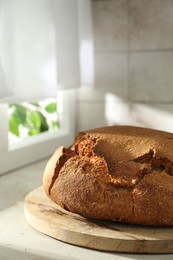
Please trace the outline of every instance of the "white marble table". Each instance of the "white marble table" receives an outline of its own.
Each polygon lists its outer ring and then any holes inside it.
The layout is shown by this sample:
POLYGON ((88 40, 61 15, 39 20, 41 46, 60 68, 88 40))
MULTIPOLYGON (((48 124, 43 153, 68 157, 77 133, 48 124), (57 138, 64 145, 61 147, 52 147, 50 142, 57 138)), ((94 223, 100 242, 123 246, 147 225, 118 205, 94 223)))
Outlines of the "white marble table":
POLYGON ((135 259, 148 260, 152 259, 163 260, 173 259, 173 254, 161 255, 149 255, 127 254, 119 254, 92 250, 67 244, 49 237, 35 230, 29 226, 24 217, 23 202, 24 197, 28 192, 42 184, 42 176, 46 161, 42 161, 24 168, 12 172, 0 177, 0 260, 38 260, 43 259, 47 260, 51 259, 70 260, 89 260, 114 260, 118 259, 120 260, 135 259))

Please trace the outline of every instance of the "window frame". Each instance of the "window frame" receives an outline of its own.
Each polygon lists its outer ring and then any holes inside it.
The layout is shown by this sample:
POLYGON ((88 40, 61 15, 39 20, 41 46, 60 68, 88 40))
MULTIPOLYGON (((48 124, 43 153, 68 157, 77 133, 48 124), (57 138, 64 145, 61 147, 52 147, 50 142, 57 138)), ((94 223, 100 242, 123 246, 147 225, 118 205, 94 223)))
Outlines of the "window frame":
POLYGON ((0 120, 1 124, 0 131, 0 165, 0 175, 5 173, 35 162, 45 159, 51 156, 56 149, 60 146, 69 146, 73 142, 75 134, 76 111, 75 106, 75 100, 76 92, 74 89, 62 91, 63 95, 63 104, 62 121, 60 129, 55 132, 51 133, 47 132, 31 137, 25 141, 23 141, 19 144, 9 148, 8 139, 8 104, 0 104, 0 120))

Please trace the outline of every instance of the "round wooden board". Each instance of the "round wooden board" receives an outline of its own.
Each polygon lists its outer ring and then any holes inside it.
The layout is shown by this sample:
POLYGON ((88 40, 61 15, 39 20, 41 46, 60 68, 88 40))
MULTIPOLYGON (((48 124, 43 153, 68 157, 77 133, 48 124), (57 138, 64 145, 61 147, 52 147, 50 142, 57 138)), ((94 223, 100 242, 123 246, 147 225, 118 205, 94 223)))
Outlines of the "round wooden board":
POLYGON ((42 187, 39 187, 28 194, 25 198, 24 206, 25 210, 25 216, 28 223, 37 230, 54 238, 68 243, 93 249, 117 252, 140 253, 173 253, 173 227, 161 227, 157 228, 132 225, 108 221, 104 221, 87 219, 77 214, 71 213, 63 209, 49 199, 45 194, 42 187))

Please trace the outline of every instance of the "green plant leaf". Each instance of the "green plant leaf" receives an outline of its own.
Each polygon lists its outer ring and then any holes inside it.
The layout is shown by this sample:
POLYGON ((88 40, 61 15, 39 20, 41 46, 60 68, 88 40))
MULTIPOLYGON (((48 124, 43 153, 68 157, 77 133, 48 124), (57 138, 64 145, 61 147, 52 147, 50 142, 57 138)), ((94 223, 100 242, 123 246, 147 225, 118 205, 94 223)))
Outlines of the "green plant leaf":
POLYGON ((9 131, 15 135, 19 137, 19 123, 16 121, 14 116, 10 116, 9 121, 9 131))
POLYGON ((13 111, 12 115, 19 124, 23 124, 24 123, 26 119, 26 115, 27 109, 23 106, 19 104, 11 104, 11 107, 14 108, 14 113, 13 111))
POLYGON ((44 115, 40 112, 38 112, 38 113, 40 117, 41 123, 40 128, 40 132, 43 132, 48 130, 49 128, 49 126, 44 115))
POLYGON ((15 135, 19 137, 20 133, 19 130, 19 126, 20 124, 24 124, 24 123, 26 119, 26 108, 23 106, 19 104, 11 104, 10 107, 13 108, 14 111, 13 112, 10 116, 9 119, 9 131, 15 135))
POLYGON ((30 129, 29 131, 29 135, 35 135, 48 130, 49 128, 48 124, 47 123, 46 119, 42 113, 38 111, 28 111, 27 113, 27 117, 26 122, 27 122, 26 126, 30 129))
POLYGON ((28 136, 32 136, 49 130, 49 124, 48 122, 50 121, 50 127, 55 129, 59 127, 59 122, 52 120, 52 121, 48 120, 49 115, 47 114, 42 113, 42 111, 45 112, 52 113, 56 112, 57 106, 56 102, 50 102, 46 107, 42 107, 37 103, 28 103, 33 105, 33 107, 31 106, 26 106, 26 104, 20 104, 12 103, 14 104, 9 104, 11 114, 9 116, 9 131, 15 135, 19 137, 20 137, 20 130, 22 131, 23 127, 19 127, 22 126, 28 129, 28 136))
POLYGON ((57 106, 56 102, 52 102, 48 104, 45 108, 45 109, 48 113, 52 113, 56 112, 57 108, 57 106))
POLYGON ((41 132, 37 129, 32 129, 28 131, 29 136, 31 136, 39 134, 41 132))
POLYGON ((37 102, 31 102, 30 104, 34 105, 32 106, 40 107, 39 103, 37 102))
POLYGON ((25 126, 27 126, 30 130, 37 129, 35 130, 40 131, 41 121, 41 119, 38 112, 36 111, 27 111, 27 115, 26 122, 25 126))

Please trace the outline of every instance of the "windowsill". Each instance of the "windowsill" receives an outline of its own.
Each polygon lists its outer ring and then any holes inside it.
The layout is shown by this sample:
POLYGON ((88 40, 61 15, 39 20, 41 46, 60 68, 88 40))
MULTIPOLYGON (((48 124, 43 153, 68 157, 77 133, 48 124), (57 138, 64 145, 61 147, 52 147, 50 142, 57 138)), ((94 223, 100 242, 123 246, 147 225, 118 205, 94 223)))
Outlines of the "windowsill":
POLYGON ((172 259, 173 255, 147 255, 117 254, 97 251, 95 250, 91 250, 67 244, 49 237, 35 230, 30 226, 29 226, 25 220, 23 210, 23 199, 28 192, 42 184, 42 179, 44 168, 46 164, 46 161, 41 161, 15 171, 15 172, 0 176, 0 245, 0 260, 15 260, 22 259, 26 260, 53 259, 58 259, 75 260, 81 259, 85 260, 92 259, 104 260, 102 259, 113 260, 120 259, 124 260, 129 259, 156 259, 160 260, 164 258, 167 259, 172 259))

